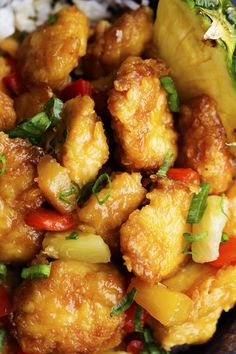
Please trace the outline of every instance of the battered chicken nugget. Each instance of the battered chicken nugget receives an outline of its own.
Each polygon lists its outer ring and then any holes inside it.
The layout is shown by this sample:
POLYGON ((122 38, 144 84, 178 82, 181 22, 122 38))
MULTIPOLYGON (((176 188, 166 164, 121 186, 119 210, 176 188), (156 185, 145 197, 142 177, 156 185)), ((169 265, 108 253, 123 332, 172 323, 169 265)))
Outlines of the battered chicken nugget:
POLYGON ((0 261, 8 263, 13 262, 24 262, 32 259, 39 250, 41 245, 42 233, 27 226, 24 221, 26 213, 30 210, 39 207, 43 201, 43 197, 40 190, 34 180, 37 172, 36 167, 39 160, 43 153, 41 149, 33 146, 23 139, 9 139, 4 133, 0 133, 0 156, 2 157, 1 164, 0 189, 0 261), (4 169, 4 159, 7 164, 4 169))
POLYGON ((63 147, 62 156, 62 165, 68 169, 71 179, 81 187, 87 183, 95 179, 100 169, 108 159, 109 151, 102 123, 99 119, 94 110, 94 101, 88 96, 79 96, 66 102, 64 106, 63 114, 63 118, 66 124, 67 130, 67 135, 65 143, 63 147))
POLYGON ((192 100, 181 108, 180 125, 182 136, 181 142, 182 146, 180 160, 181 165, 192 168, 199 173, 203 182, 207 182, 211 184, 211 194, 218 194, 227 190, 234 174, 233 159, 226 145, 226 135, 223 126, 217 113, 216 104, 210 97, 204 95, 192 100))
POLYGON ((125 314, 121 314, 111 318, 110 313, 112 308, 125 294, 123 278, 116 268, 111 265, 98 265, 82 263, 74 261, 54 261, 52 265, 50 278, 44 280, 34 279, 23 283, 16 292, 14 300, 14 315, 13 322, 17 339, 24 352, 35 354, 39 353, 44 354, 52 353, 69 354, 96 353, 105 351, 119 345, 121 341, 121 330, 124 323, 125 314))
MULTIPOLYGON (((112 175, 112 187, 111 194, 107 200, 103 205, 99 205, 96 198, 92 195, 85 205, 77 211, 80 222, 93 228, 98 235, 102 236, 105 242, 114 249, 117 249, 119 245, 119 228, 123 222, 127 220, 130 213, 140 206, 141 203, 144 199, 146 190, 142 187, 141 180, 141 175, 138 173, 127 174, 129 173, 117 173, 112 175)), ((109 185, 99 192, 98 196, 101 201, 109 190, 109 185)))
POLYGON ((137 10, 123 15, 111 26, 110 26, 103 22, 98 24, 95 30, 95 39, 88 47, 87 54, 84 61, 85 71, 94 79, 104 75, 119 67, 120 64, 128 57, 132 55, 141 55, 146 45, 152 40, 153 30, 152 16, 153 16, 152 10, 148 7, 142 7, 137 10))
POLYGON ((228 235, 232 237, 236 237, 236 180, 234 180, 231 185, 229 189, 226 193, 229 205, 228 215, 228 219, 225 227, 224 230, 228 235))
POLYGON ((186 256, 182 252, 185 247, 185 241, 183 235, 184 232, 189 231, 189 227, 186 223, 187 216, 191 200, 191 193, 188 187, 178 182, 163 180, 159 184, 157 189, 153 189, 146 197, 150 200, 150 204, 139 210, 134 211, 129 217, 128 221, 122 225, 120 232, 121 242, 121 248, 126 265, 129 271, 132 271, 143 280, 151 283, 155 283, 177 271, 180 265, 186 260, 186 256))
POLYGON ((39 84, 41 85, 34 86, 27 92, 24 93, 16 97, 14 101, 14 105, 16 112, 17 117, 17 121, 19 122, 25 119, 30 118, 43 111, 46 103, 53 95, 52 91, 48 86, 44 84, 39 84))
POLYGON ((4 130, 12 128, 15 124, 16 120, 16 115, 13 104, 14 103, 12 99, 6 94, 4 92, 0 91, 0 130, 4 130))
POLYGON ((11 71, 11 67, 10 66, 7 62, 6 58, 1 56, 0 57, 0 91, 2 91, 6 93, 8 93, 8 92, 2 80, 4 77, 9 75, 11 71))
POLYGON ((165 157, 168 152, 173 152, 173 162, 177 154, 177 148, 176 144, 177 136, 173 129, 173 119, 168 107, 166 91, 162 88, 158 78, 160 73, 158 63, 152 59, 146 60, 136 57, 129 57, 121 66, 117 74, 117 78, 114 82, 114 88, 110 93, 108 104, 113 119, 112 123, 119 146, 117 155, 127 170, 133 170, 156 171, 163 162, 165 157))
POLYGON ((19 48, 18 53, 18 65, 20 73, 26 84, 35 83, 46 83, 53 89, 58 89, 62 87, 69 73, 77 66, 79 57, 85 55, 89 28, 86 16, 79 10, 75 7, 67 7, 58 12, 55 24, 46 23, 40 27, 27 37, 19 48))
POLYGON ((189 344, 200 344, 210 340, 216 329, 217 322, 223 310, 226 311, 233 307, 236 301, 236 266, 231 266, 229 267, 218 271, 215 276, 210 276, 201 283, 197 282, 196 286, 192 288, 191 292, 186 293, 192 298, 194 304, 188 320, 184 323, 170 327, 165 327, 155 321, 154 328, 155 336, 158 341, 167 350, 176 345, 189 344))

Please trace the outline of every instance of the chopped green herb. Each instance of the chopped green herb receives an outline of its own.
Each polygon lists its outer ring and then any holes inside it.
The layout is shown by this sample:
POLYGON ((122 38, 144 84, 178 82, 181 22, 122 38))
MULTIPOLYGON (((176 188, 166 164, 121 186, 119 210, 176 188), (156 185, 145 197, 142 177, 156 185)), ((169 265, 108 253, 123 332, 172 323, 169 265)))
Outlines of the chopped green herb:
POLYGON ((163 163, 156 174, 158 176, 162 177, 166 177, 168 171, 172 163, 172 161, 174 154, 172 152, 168 152, 166 155, 163 163))
POLYGON ((214 10, 218 8, 220 4, 219 0, 195 0, 195 2, 196 6, 197 6, 208 9, 209 10, 214 10))
POLYGON ((221 206, 221 211, 226 218, 229 219, 229 217, 225 211, 224 208, 225 195, 223 193, 221 196, 221 204, 220 208, 221 206))
POLYGON ((102 205, 107 201, 111 194, 112 190, 112 183, 110 178, 108 174, 106 173, 105 173, 98 177, 98 178, 94 184, 92 188, 92 192, 95 196, 100 206, 101 205, 102 205), (98 194, 100 190, 100 188, 101 184, 105 181, 108 181, 109 185, 109 189, 107 193, 104 197, 103 199, 99 199, 98 194))
POLYGON ((77 232, 72 232, 68 237, 67 235, 66 239, 71 240, 77 240, 79 237, 79 233, 77 232))
POLYGON ((132 288, 132 290, 124 297, 120 300, 120 302, 115 305, 112 309, 110 315, 110 317, 113 317, 118 315, 126 311, 132 304, 134 300, 135 296, 137 292, 137 290, 136 288, 132 288))
POLYGON ((7 268, 5 264, 1 263, 0 264, 0 284, 4 283, 7 273, 7 268))
POLYGON ((224 243, 228 241, 229 239, 229 238, 228 234, 223 232, 222 235, 221 239, 221 243, 224 243))
POLYGON ((43 278, 47 278, 50 276, 51 268, 51 263, 48 265, 44 264, 40 264, 34 265, 28 268, 23 268, 21 272, 21 277, 24 279, 28 279, 43 278))
POLYGON ((161 77, 160 80, 162 87, 164 88, 168 95, 168 103, 170 111, 176 113, 174 112, 179 112, 179 99, 178 95, 173 79, 169 76, 163 76, 165 77, 161 77))
POLYGON ((14 138, 18 137, 22 138, 27 139, 33 144, 35 145, 39 145, 41 141, 44 134, 50 126, 51 125, 51 121, 50 120, 45 112, 40 112, 42 113, 39 113, 33 117, 23 121, 23 122, 12 128, 7 131, 8 134, 10 138, 14 138))
POLYGON ((149 327, 145 327, 143 330, 143 336, 145 345, 144 350, 141 351, 141 354, 169 354, 169 352, 159 346, 155 341, 149 327))
POLYGON ((0 328, 0 350, 3 349, 5 342, 7 334, 6 330, 2 328, 0 328))
POLYGON ((47 102, 44 107, 44 110, 51 122, 51 127, 54 127, 60 121, 61 117, 62 110, 63 106, 63 102, 59 99, 54 96, 47 101, 47 102))
POLYGON ((135 332, 142 332, 142 312, 143 310, 141 306, 137 304, 136 306, 134 318, 134 328, 135 332))
POLYGON ((194 242, 200 241, 208 236, 208 232, 206 230, 205 232, 201 232, 197 234, 193 235, 190 233, 184 233, 183 235, 187 242, 186 246, 182 252, 184 254, 192 254, 192 251, 189 251, 189 246, 194 242))
POLYGON ((55 14, 54 14, 50 16, 48 20, 48 24, 51 25, 55 24, 57 22, 58 16, 55 14))
POLYGON ((59 193, 59 199, 65 203, 65 204, 72 205, 77 204, 79 197, 80 193, 80 189, 78 185, 74 182, 72 182, 72 185, 70 189, 67 189, 59 193), (69 198, 67 197, 72 197, 70 196, 74 196, 74 198, 69 198))
POLYGON ((202 218, 203 215, 206 208, 207 200, 208 195, 210 190, 210 184, 206 183, 200 185, 201 189, 201 190, 198 194, 194 194, 191 203, 187 219, 187 223, 194 224, 195 224, 199 223, 202 218))
POLYGON ((0 166, 1 164, 0 171, 0 176, 4 175, 6 171, 6 165, 7 161, 6 158, 5 153, 2 153, 0 156, 0 166))

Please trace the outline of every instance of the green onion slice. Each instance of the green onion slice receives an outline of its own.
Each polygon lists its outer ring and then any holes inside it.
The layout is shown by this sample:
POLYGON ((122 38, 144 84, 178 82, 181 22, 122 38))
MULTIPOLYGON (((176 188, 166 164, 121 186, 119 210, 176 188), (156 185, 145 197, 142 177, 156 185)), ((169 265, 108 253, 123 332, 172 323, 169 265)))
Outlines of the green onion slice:
POLYGON ((48 24, 51 25, 52 25, 57 22, 58 17, 56 16, 58 15, 54 14, 50 16, 48 20, 48 24))
POLYGON ((179 112, 179 99, 178 95, 173 79, 169 76, 165 76, 160 78, 160 82, 163 88, 164 88, 168 95, 168 105, 171 112, 176 113, 174 112, 179 112))
POLYGON ((132 290, 124 297, 120 300, 120 302, 115 305, 112 309, 110 315, 110 317, 114 317, 126 311, 132 304, 134 300, 135 296, 137 292, 137 290, 136 288, 132 288, 132 290))
POLYGON ((63 190, 59 195, 59 199, 65 203, 66 204, 72 205, 77 204, 80 194, 80 190, 79 185, 74 182, 72 182, 72 185, 70 189, 63 190), (67 198, 72 196, 74 195, 76 197, 72 199, 71 198, 67 198))
POLYGON ((1 263, 0 264, 0 285, 5 278, 7 274, 7 268, 5 264, 1 263))
POLYGON ((59 99, 54 96, 50 98, 45 105, 44 108, 45 113, 47 114, 51 122, 51 127, 54 127, 60 121, 61 117, 62 110, 63 106, 63 102, 59 99))
POLYGON ((149 327, 145 327, 143 330, 143 336, 145 345, 144 350, 141 351, 141 354, 169 354, 169 352, 162 348, 156 343, 155 344, 155 339, 154 339, 151 331, 149 327))
POLYGON ((6 171, 6 166, 7 162, 5 154, 6 153, 2 153, 0 156, 0 166, 1 164, 0 171, 0 176, 4 175, 6 171))
POLYGON ((52 262, 48 265, 44 264, 40 264, 34 265, 28 268, 23 268, 21 272, 21 276, 23 279, 27 279, 44 278, 48 278, 50 275, 51 270, 51 266, 52 262))
POLYGON ((6 330, 2 328, 0 328, 0 350, 3 349, 5 342, 7 334, 6 330))
POLYGON ((137 332, 142 332, 142 312, 143 310, 141 306, 137 304, 136 307, 134 317, 134 331, 137 332))
POLYGON ((108 174, 106 173, 105 173, 98 177, 98 178, 95 182, 92 188, 92 192, 95 196, 100 206, 101 205, 102 205, 107 201, 111 194, 112 190, 112 183, 110 178, 108 174), (104 181, 107 181, 109 184, 109 189, 107 193, 103 199, 99 199, 98 194, 101 189, 101 186, 104 181))
POLYGON ((206 208, 207 199, 210 189, 210 184, 206 183, 200 184, 201 190, 198 194, 194 194, 191 203, 187 218, 187 223, 194 224, 195 224, 199 223, 202 218, 203 215, 206 208))
POLYGON ((182 252, 184 254, 192 254, 192 251, 189 251, 189 246, 194 242, 200 241, 208 236, 208 232, 206 230, 205 232, 201 232, 197 234, 194 235, 190 233, 184 233, 183 235, 187 242, 186 246, 182 252))
POLYGON ((168 171, 172 163, 172 161, 174 154, 172 152, 168 152, 166 155, 163 163, 156 174, 158 176, 162 177, 166 177, 168 171))
POLYGON ((221 205, 220 206, 222 214, 228 219, 229 219, 229 217, 225 211, 224 208, 225 195, 223 194, 221 194, 221 205))
POLYGON ((77 240, 79 237, 79 233, 77 232, 72 232, 68 237, 67 235, 66 239, 71 240, 77 240))
POLYGON ((229 235, 228 234, 223 232, 222 235, 221 239, 221 243, 224 243, 228 241, 229 239, 229 235))

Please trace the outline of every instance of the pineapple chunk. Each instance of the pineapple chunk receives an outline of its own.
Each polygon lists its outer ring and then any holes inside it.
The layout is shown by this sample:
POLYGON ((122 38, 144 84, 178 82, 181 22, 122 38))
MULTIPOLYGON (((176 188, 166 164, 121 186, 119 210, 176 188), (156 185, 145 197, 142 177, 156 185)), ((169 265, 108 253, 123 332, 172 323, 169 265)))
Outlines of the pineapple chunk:
MULTIPOLYGON (((174 79, 182 102, 202 94, 205 94, 213 98, 216 102, 218 112, 226 131, 228 142, 231 143, 236 141, 236 107, 235 103, 236 97, 235 47, 236 45, 236 31, 233 26, 236 22, 236 8, 228 1, 226 2, 190 0, 186 1, 180 0, 160 0, 158 6, 157 19, 155 25, 154 42, 158 49, 160 55, 167 63, 171 69, 171 74, 174 79)), ((232 147, 232 151, 236 156, 236 147, 232 147)))

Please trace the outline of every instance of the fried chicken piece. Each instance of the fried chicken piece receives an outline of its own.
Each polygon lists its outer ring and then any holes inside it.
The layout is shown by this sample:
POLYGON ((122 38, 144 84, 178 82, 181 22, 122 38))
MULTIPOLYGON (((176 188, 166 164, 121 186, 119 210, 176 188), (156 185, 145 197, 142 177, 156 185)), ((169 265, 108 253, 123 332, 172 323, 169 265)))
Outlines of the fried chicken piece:
POLYGON ((63 9, 57 13, 57 21, 53 24, 46 23, 37 29, 24 40, 18 51, 18 67, 25 84, 37 83, 46 83, 53 89, 61 89, 67 83, 69 73, 77 66, 79 58, 85 54, 86 50, 89 26, 88 21, 84 13, 79 10, 75 7, 71 6, 63 9))
POLYGON ((226 197, 227 197, 229 205, 228 215, 228 219, 225 227, 224 230, 230 237, 236 237, 236 180, 234 180, 230 186, 230 187, 226 193, 226 197))
POLYGON ((68 169, 71 179, 81 187, 82 187, 87 183, 95 179, 100 169, 108 159, 109 151, 102 123, 99 119, 94 110, 94 101, 88 96, 77 96, 77 97, 66 102, 64 106, 63 115, 67 130, 67 135, 66 140, 63 146, 62 157, 62 165, 68 169))
POLYGON ((14 103, 12 99, 6 94, 4 92, 0 91, 0 131, 12 128, 15 124, 16 120, 16 113, 14 109, 13 103, 14 103))
POLYGON ((118 143, 118 150, 117 154, 121 162, 127 170, 150 171, 156 172, 158 168, 163 162, 168 152, 173 152, 173 163, 177 155, 177 148, 176 144, 177 136, 173 129, 173 119, 168 107, 166 91, 161 87, 159 79, 160 69, 158 63, 152 59, 146 60, 136 57, 129 57, 121 66, 117 74, 117 78, 114 82, 114 88, 110 93, 108 102, 108 106, 111 113, 113 121, 112 123, 118 143))
MULTIPOLYGON (((79 222, 92 227, 98 235, 102 236, 104 240, 113 250, 117 250, 119 246, 119 229, 122 223, 126 221, 131 212, 138 208, 144 199, 146 190, 142 187, 141 180, 141 175, 138 173, 127 174, 129 173, 116 173, 112 175, 112 187, 111 194, 107 200, 103 205, 100 205, 93 194, 90 198, 78 211, 79 222)), ((109 185, 108 185, 97 194, 100 201, 109 193, 109 185)))
POLYGON ((121 330, 124 323, 125 314, 121 314, 111 318, 110 313, 113 306, 117 304, 125 294, 123 277, 113 265, 101 265, 89 264, 73 261, 54 261, 52 265, 50 277, 44 280, 36 279, 23 282, 17 290, 14 299, 14 320, 16 337, 24 352, 35 354, 61 353, 65 354, 96 353, 110 349, 120 344, 122 335, 121 330))
POLYGON ((43 153, 41 149, 33 146, 25 140, 17 138, 15 139, 9 139, 4 133, 0 133, 0 155, 6 157, 6 169, 4 174, 3 163, 1 166, 2 175, 0 178, 0 261, 8 263, 15 262, 24 262, 32 259, 39 250, 41 245, 42 233, 27 226, 24 221, 26 215, 28 211, 39 207, 43 201, 43 197, 41 192, 34 181, 37 171, 36 167, 39 160, 43 153))
POLYGON ((189 231, 189 227, 186 222, 192 194, 187 186, 179 182, 167 180, 160 180, 157 188, 148 193, 146 197, 150 200, 150 204, 139 210, 134 211, 126 222, 122 226, 120 231, 121 243, 121 248, 126 265, 129 271, 132 271, 143 280, 151 283, 155 283, 177 271, 180 265, 186 260, 186 256, 182 252, 185 247, 185 241, 183 235, 184 232, 189 231))
POLYGON ((14 105, 16 112, 17 117, 17 121, 20 122, 25 119, 30 118, 43 111, 46 103, 53 95, 52 91, 47 85, 43 84, 38 84, 40 85, 33 86, 29 91, 22 94, 16 97, 14 101, 14 105))
POLYGON ((84 60, 84 67, 86 72, 91 78, 95 79, 106 74, 119 67, 120 64, 128 57, 132 55, 139 56, 143 51, 146 45, 152 40, 153 30, 152 16, 153 16, 152 10, 148 7, 141 7, 140 9, 123 14, 112 26, 103 21, 97 24, 94 35, 95 39, 88 47, 88 51, 84 60))
POLYGON ((0 56, 0 91, 3 91, 4 93, 8 93, 8 91, 5 86, 2 80, 4 77, 9 75, 11 71, 10 64, 9 66, 5 57, 0 56))
POLYGON ((229 311, 234 305, 236 301, 236 266, 232 266, 220 270, 214 275, 209 276, 201 282, 198 281, 187 293, 192 299, 194 304, 188 320, 184 323, 170 327, 163 327, 159 322, 154 322, 154 335, 164 348, 168 350, 175 345, 190 344, 199 344, 207 342, 215 332, 218 319, 223 311, 229 311))
POLYGON ((199 173, 203 182, 207 182, 211 184, 211 194, 219 194, 225 192, 228 188, 234 174, 233 159, 226 145, 226 135, 223 126, 217 113, 216 104, 210 97, 204 95, 192 100, 181 108, 180 127, 182 133, 180 157, 180 163, 182 166, 191 167, 199 173))

